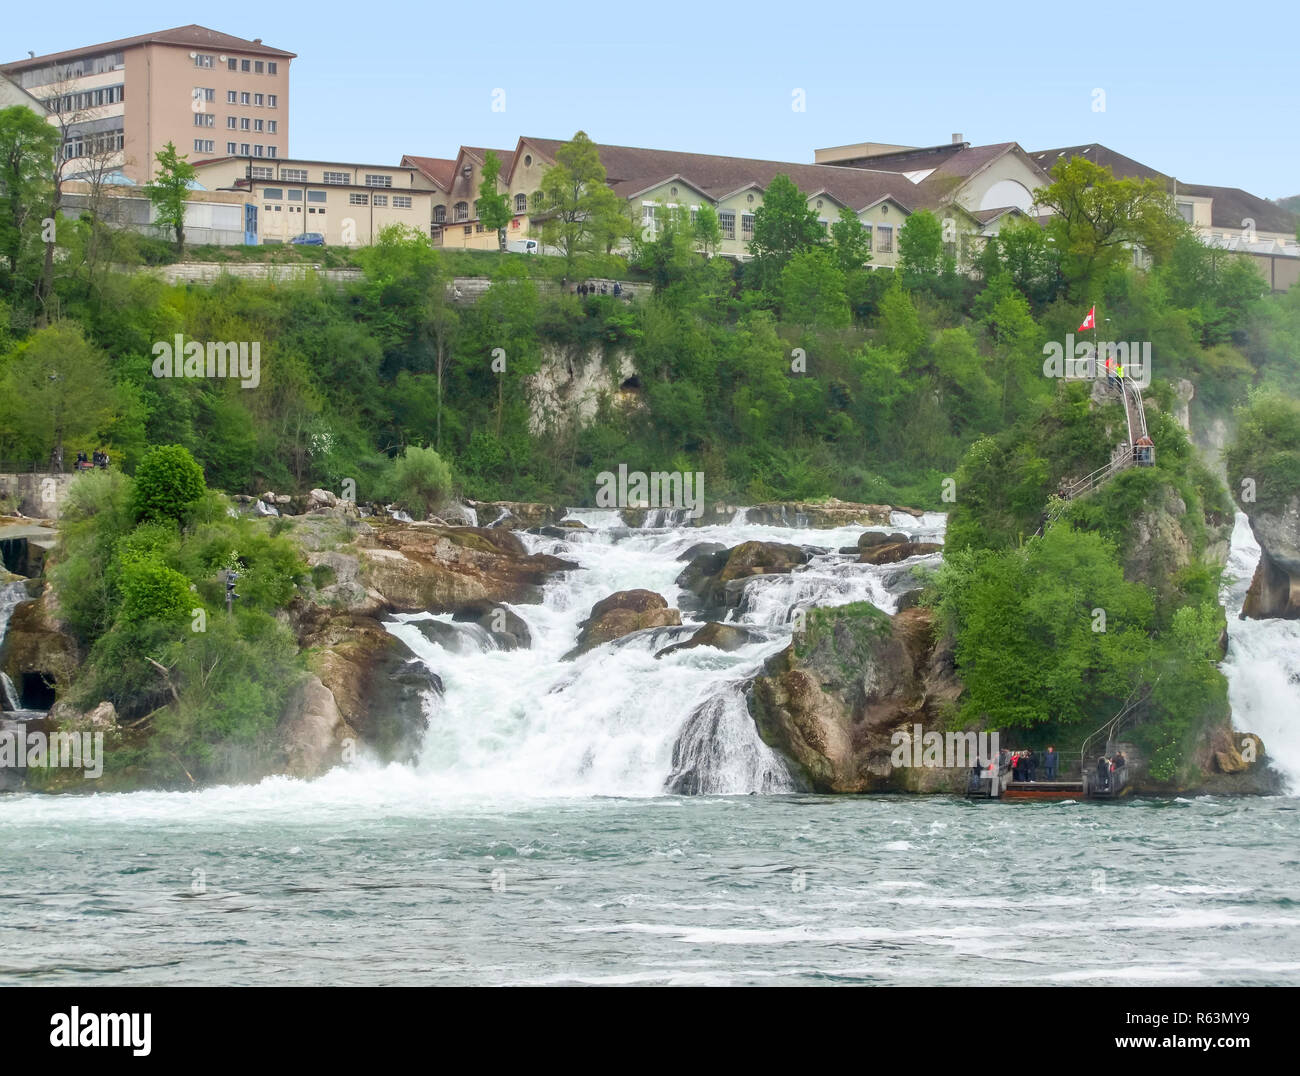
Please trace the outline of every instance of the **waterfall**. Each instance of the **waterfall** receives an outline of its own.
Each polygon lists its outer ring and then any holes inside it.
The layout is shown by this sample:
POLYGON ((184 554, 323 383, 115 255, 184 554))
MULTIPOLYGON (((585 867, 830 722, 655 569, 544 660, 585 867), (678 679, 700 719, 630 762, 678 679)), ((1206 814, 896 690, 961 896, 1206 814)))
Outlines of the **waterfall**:
POLYGON ((14 712, 20 710, 19 697, 16 688, 8 674, 0 671, 0 712, 14 712))
MULTIPOLYGON (((0 653, 3 653, 4 643, 8 625, 14 610, 19 604, 28 600, 25 580, 18 579, 0 584, 0 653)), ((0 672, 0 711, 13 712, 21 709, 19 695, 13 682, 7 674, 0 672)))
MULTIPOLYGON (((749 524, 739 517, 715 526, 672 525, 628 528, 616 509, 573 509, 564 516, 588 528, 560 538, 518 532, 529 551, 557 554, 577 563, 580 569, 555 576, 545 585, 541 604, 508 606, 527 626, 531 647, 498 647, 483 628, 439 614, 400 615, 386 624, 441 679, 444 691, 429 708, 429 726, 417 762, 402 776, 428 793, 453 797, 659 796, 669 792, 718 795, 791 792, 795 785, 782 760, 762 741, 747 708, 746 687, 767 659, 789 644, 794 608, 867 600, 892 612, 910 564, 872 566, 830 550, 856 545, 862 526, 820 530, 749 524), (750 629, 749 641, 732 652, 699 646, 656 657, 668 647, 687 640, 701 624, 685 613, 683 625, 641 630, 562 661, 575 646, 580 624, 595 603, 620 590, 645 589, 661 594, 672 608, 682 609, 683 593, 674 582, 686 564, 677 558, 700 542, 734 546, 751 539, 796 544, 813 551, 810 561, 789 575, 759 575, 747 580, 741 606, 731 617, 750 629)), ((921 522, 909 516, 899 530, 942 530, 943 516, 921 522)), ((360 774, 346 773, 332 779, 363 780, 360 774)))
POLYGON ((1221 597, 1228 617, 1229 647, 1221 667, 1227 678, 1234 725, 1239 731, 1258 733, 1275 768, 1286 777, 1292 792, 1300 788, 1300 621, 1276 619, 1259 620, 1239 619, 1239 614, 1261 553, 1244 513, 1237 513, 1221 597))

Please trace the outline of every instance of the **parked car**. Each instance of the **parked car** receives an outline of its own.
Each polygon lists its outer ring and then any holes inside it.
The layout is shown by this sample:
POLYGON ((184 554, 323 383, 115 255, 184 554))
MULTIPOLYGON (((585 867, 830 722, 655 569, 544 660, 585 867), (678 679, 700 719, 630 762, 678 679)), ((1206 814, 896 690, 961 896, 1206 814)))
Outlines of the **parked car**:
POLYGON ((322 233, 308 232, 297 235, 289 240, 290 244, 302 245, 325 246, 325 241, 322 233))
POLYGON ((507 251, 528 254, 535 254, 539 252, 539 244, 537 240, 533 239, 526 239, 522 240, 512 240, 507 242, 507 251))

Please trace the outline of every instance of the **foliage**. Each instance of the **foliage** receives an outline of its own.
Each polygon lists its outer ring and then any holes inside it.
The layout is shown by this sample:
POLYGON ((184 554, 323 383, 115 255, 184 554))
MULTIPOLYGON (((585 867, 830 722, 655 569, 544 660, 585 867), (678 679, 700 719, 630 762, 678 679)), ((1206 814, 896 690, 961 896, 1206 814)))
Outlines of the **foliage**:
POLYGON ((202 469, 186 448, 180 445, 167 445, 155 448, 141 462, 135 474, 135 507, 137 518, 144 520, 165 519, 179 520, 204 494, 206 486, 202 469))

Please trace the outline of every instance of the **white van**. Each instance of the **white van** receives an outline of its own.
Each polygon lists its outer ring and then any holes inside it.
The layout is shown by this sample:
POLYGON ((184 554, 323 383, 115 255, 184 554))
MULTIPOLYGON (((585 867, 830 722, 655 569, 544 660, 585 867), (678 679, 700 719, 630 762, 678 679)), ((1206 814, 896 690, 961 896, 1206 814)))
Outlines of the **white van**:
POLYGON ((507 251, 511 252, 527 254, 535 254, 539 252, 540 246, 538 240, 532 239, 524 239, 522 240, 511 240, 507 242, 507 251))

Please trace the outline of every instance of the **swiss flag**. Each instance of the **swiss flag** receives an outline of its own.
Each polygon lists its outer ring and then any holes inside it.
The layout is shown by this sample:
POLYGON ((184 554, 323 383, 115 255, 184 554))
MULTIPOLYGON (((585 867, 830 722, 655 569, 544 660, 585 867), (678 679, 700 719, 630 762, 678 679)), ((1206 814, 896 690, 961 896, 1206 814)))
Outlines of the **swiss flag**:
POLYGON ((1095 305, 1090 310, 1080 326, 1078 331, 1085 331, 1091 329, 1095 329, 1095 305))

